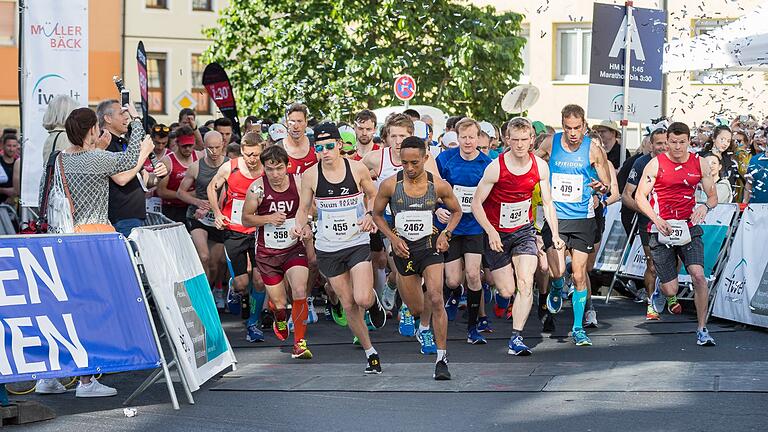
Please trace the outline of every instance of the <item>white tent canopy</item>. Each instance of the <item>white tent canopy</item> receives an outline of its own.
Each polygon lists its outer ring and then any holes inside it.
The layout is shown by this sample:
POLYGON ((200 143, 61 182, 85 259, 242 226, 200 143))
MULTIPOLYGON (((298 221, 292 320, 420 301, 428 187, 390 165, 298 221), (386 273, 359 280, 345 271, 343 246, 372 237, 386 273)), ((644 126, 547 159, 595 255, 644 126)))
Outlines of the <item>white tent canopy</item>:
POLYGON ((768 10, 768 0, 736 21, 712 31, 707 34, 693 38, 674 40, 665 44, 662 71, 666 73, 718 69, 768 69, 768 10))

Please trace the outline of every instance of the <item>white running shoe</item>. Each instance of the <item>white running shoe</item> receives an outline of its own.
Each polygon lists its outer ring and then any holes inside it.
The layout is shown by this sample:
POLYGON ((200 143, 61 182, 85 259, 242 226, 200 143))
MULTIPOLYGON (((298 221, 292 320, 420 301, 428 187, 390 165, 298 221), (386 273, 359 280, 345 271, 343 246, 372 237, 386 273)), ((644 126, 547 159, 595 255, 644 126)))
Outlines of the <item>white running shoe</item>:
POLYGON ((596 311, 593 309, 589 310, 587 310, 585 314, 585 327, 588 328, 597 328, 598 326, 598 322, 596 316, 596 311))
POLYGON ((81 381, 78 385, 75 396, 82 398, 87 398, 108 397, 117 395, 117 390, 108 386, 102 384, 92 377, 90 384, 84 385, 81 381))
POLYGON ((392 287, 386 282, 381 298, 381 303, 385 310, 390 311, 394 308, 395 302, 396 297, 397 287, 392 287))
POLYGON ((39 379, 36 384, 35 393, 40 394, 58 394, 65 393, 67 390, 65 386, 60 382, 56 379, 39 379))

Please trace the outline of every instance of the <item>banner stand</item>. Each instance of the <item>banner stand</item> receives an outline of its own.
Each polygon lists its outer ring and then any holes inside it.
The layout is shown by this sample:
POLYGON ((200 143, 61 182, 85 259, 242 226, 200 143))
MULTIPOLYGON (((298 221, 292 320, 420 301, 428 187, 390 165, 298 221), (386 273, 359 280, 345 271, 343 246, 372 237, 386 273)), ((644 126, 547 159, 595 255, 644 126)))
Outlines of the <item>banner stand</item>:
POLYGON ((159 337, 149 305, 148 300, 151 296, 151 291, 144 275, 143 264, 134 243, 126 239, 126 246, 128 247, 137 278, 144 294, 144 302, 159 352, 162 364, 162 369, 155 369, 145 380, 123 403, 124 406, 128 405, 162 377, 164 377, 174 410, 180 410, 180 406, 174 389, 172 377, 170 373, 170 368, 175 367, 179 374, 182 386, 190 404, 195 403, 182 368, 178 367, 177 355, 174 344, 168 340, 171 352, 172 360, 168 363, 165 358, 164 350, 161 343, 161 337, 168 339, 166 334, 168 334, 166 325, 160 314, 158 318, 163 328, 163 334, 159 337))
POLYGON ((721 274, 724 270, 730 258, 730 254, 731 248, 736 236, 736 232, 741 221, 741 217, 742 213, 737 211, 729 227, 725 242, 718 256, 716 265, 712 272, 712 276, 708 281, 708 309, 706 319, 707 323, 713 311, 717 289, 717 282, 721 274))
POLYGON ((612 292, 616 283, 622 284, 626 289, 626 283, 619 279, 621 277, 629 277, 622 273, 622 266, 624 263, 624 259, 629 252, 629 251, 636 235, 637 219, 636 214, 633 218, 632 227, 630 233, 627 237, 627 240, 622 252, 622 258, 620 262, 617 271, 615 271, 605 297, 605 304, 609 303, 612 292))

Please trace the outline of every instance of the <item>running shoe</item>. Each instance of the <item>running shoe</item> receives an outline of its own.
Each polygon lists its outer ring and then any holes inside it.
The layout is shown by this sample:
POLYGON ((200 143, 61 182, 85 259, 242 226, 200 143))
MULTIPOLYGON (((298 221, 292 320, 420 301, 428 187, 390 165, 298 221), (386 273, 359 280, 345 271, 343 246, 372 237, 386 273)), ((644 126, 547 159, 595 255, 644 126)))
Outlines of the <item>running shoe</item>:
POLYGON ((518 335, 517 336, 511 337, 508 343, 508 354, 518 356, 528 356, 532 354, 531 349, 524 344, 522 336, 518 335))
POLYGON ((434 335, 431 329, 419 331, 416 336, 421 345, 420 350, 421 354, 427 355, 436 354, 437 350, 436 345, 434 339, 434 335))
POLYGON ((650 303, 647 305, 646 320, 657 320, 661 319, 659 314, 650 303))
POLYGON ((416 335, 416 330, 415 323, 414 319, 409 310, 405 304, 403 304, 400 309, 399 316, 399 325, 398 330, 401 335, 407 337, 412 337, 416 335))
POLYGON ((591 346, 592 344, 590 339, 582 328, 578 328, 573 331, 572 337, 575 345, 580 346, 591 346))
POLYGON ((312 359, 312 352, 308 349, 306 339, 302 339, 293 345, 292 358, 297 359, 312 359))
POLYGON ((353 345, 359 346, 361 345, 358 337, 356 336, 354 336, 352 341, 353 345))
POLYGON ((332 310, 332 306, 330 302, 326 301, 325 307, 324 310, 325 319, 328 321, 333 320, 332 310))
POLYGON ((547 296, 546 306, 550 313, 555 314, 559 313, 561 310, 563 305, 562 290, 551 286, 547 296))
POLYGON ((449 295, 445 305, 446 312, 448 321, 454 321, 458 312, 459 306, 459 297, 458 299, 454 291, 452 290, 449 295))
POLYGON ((565 288, 564 297, 569 299, 573 296, 572 295, 575 290, 575 283, 571 282, 567 284, 566 283, 565 288))
POLYGON ((481 335, 476 327, 473 327, 468 330, 467 337, 467 344, 486 344, 487 340, 481 335))
POLYGON ((305 323, 306 324, 313 324, 318 322, 318 315, 315 309, 314 304, 314 297, 310 296, 305 300, 307 300, 308 310, 308 317, 305 323))
POLYGON ((504 316, 507 321, 511 321, 513 318, 513 310, 514 302, 510 302, 510 304, 507 308, 505 312, 504 316))
POLYGON ((261 320, 261 328, 262 330, 266 330, 271 329, 274 321, 274 316, 272 311, 268 309, 264 309, 263 311, 262 309, 261 320))
POLYGON ((716 344, 714 340, 710 335, 706 328, 702 328, 702 329, 697 331, 697 345, 702 346, 715 346, 716 344))
POLYGON ((277 321, 277 320, 273 322, 272 328, 274 333, 279 340, 282 341, 286 340, 290 334, 287 321, 283 320, 284 321, 277 321))
POLYGON ((667 298, 666 303, 667 301, 667 307, 668 311, 672 314, 678 315, 682 313, 682 307, 678 300, 676 296, 672 296, 672 297, 667 298))
POLYGON ((216 306, 217 310, 224 310, 227 303, 224 294, 223 288, 219 286, 220 287, 212 287, 212 291, 216 306))
POLYGON ((255 343, 256 342, 264 342, 264 337, 263 333, 258 324, 254 324, 247 327, 247 334, 246 338, 247 342, 255 343))
POLYGON ((367 366, 365 369, 365 374, 381 374, 382 372, 380 363, 380 359, 377 353, 369 355, 367 361, 367 366))
POLYGON ((585 316, 585 327, 588 328, 597 328, 598 326, 598 322, 595 309, 591 309, 586 311, 585 316))
POLYGON ((477 331, 481 333, 493 333, 494 329, 492 328, 491 323, 487 316, 482 316, 484 317, 479 317, 477 327, 477 331))
POLYGON ((448 364, 447 357, 435 363, 435 370, 433 376, 434 380, 451 380, 451 375, 448 369, 448 364))
POLYGON ((542 323, 542 332, 549 333, 555 333, 555 320, 554 315, 547 310, 541 319, 542 323))
POLYGON ((347 320, 346 313, 339 301, 336 305, 332 305, 332 317, 335 323, 340 326, 345 327, 347 326, 347 320))
POLYGON ((369 331, 373 331, 377 329, 376 328, 371 321, 369 312, 367 310, 364 315, 364 321, 369 331))
POLYGON ((391 311, 394 308, 396 299, 397 287, 390 286, 389 282, 387 282, 384 288, 381 300, 382 305, 387 311, 391 311))
POLYGON ((486 306, 490 305, 493 300, 493 293, 491 288, 489 284, 483 282, 482 286, 484 302, 486 306))
POLYGON ((651 297, 651 304, 654 310, 659 314, 663 312, 666 302, 666 298, 661 290, 661 286, 660 279, 656 278, 655 288, 653 293, 651 297))
POLYGON ((458 306, 460 310, 466 310, 467 306, 467 294, 466 290, 462 289, 462 293, 460 296, 459 300, 459 304, 458 306))
POLYGON ((288 319, 287 324, 288 322, 288 328, 289 332, 294 332, 294 324, 292 318, 292 316, 291 315, 288 319))
POLYGON ((369 315, 371 323, 375 329, 383 328, 386 323, 386 312, 379 300, 378 294, 377 294, 374 289, 373 293, 375 298, 375 301, 371 307, 367 311, 369 315))
POLYGON ((505 298, 497 292, 495 295, 495 300, 493 309, 494 313, 497 318, 503 318, 506 310, 511 302, 511 299, 505 298))

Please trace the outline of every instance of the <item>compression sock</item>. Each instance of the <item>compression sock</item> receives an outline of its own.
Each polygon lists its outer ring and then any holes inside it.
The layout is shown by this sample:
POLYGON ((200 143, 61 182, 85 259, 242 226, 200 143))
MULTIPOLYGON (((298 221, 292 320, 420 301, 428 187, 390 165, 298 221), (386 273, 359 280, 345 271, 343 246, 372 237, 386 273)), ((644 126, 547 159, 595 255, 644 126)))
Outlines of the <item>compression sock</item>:
POLYGON ((474 328, 477 324, 477 320, 480 303, 482 296, 482 291, 477 291, 469 290, 467 296, 468 322, 468 329, 474 328))
POLYGON ((292 303, 292 307, 291 314, 294 325, 294 340, 297 344, 298 340, 305 339, 307 325, 306 322, 308 318, 308 307, 307 298, 296 300, 295 298, 292 303))
POLYGON ((436 363, 440 361, 441 360, 445 359, 447 352, 447 350, 445 350, 437 349, 437 352, 436 363))
POLYGON ((582 324, 583 320, 587 295, 587 291, 585 290, 581 291, 575 290, 572 297, 573 312, 574 318, 573 328, 574 332, 577 328, 582 328, 582 324))
POLYGON ((249 318, 247 322, 247 326, 253 325, 261 322, 261 317, 264 301, 266 297, 266 292, 264 291, 259 292, 254 289, 251 284, 250 293, 250 301, 251 313, 249 318))
POLYGON ((546 293, 539 293, 538 298, 538 304, 539 308, 545 310, 547 309, 546 305, 546 301, 548 294, 546 293))

